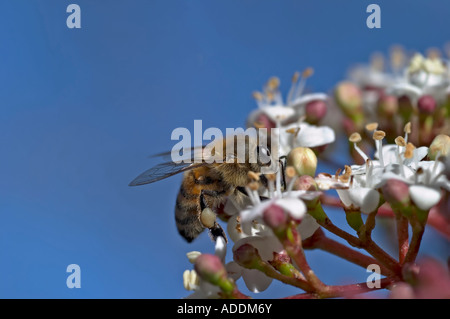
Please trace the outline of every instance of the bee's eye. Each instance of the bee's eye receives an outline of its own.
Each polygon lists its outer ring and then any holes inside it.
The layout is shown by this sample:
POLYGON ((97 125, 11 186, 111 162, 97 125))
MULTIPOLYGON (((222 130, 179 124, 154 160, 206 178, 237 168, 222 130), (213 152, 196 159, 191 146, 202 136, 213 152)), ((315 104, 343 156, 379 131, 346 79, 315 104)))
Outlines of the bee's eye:
POLYGON ((257 154, 258 162, 262 165, 267 166, 265 165, 270 165, 271 160, 270 151, 265 147, 261 146, 257 146, 257 154))

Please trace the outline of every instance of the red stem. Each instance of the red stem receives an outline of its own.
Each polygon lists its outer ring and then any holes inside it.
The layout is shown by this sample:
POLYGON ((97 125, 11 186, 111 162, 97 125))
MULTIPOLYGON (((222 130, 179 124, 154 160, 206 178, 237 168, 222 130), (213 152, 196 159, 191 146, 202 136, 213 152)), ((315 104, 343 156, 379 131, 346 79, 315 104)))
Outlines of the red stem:
POLYGON ((397 281, 393 278, 385 278, 380 280, 380 288, 369 288, 366 282, 355 284, 335 286, 327 286, 328 290, 326 295, 319 296, 313 293, 304 293, 287 297, 283 299, 316 299, 321 297, 324 298, 349 297, 369 292, 380 289, 384 289, 397 281))
POLYGON ((397 214, 396 219, 397 233, 399 252, 399 264, 403 264, 407 253, 409 249, 409 243, 408 222, 407 218, 401 215, 402 214, 397 214))

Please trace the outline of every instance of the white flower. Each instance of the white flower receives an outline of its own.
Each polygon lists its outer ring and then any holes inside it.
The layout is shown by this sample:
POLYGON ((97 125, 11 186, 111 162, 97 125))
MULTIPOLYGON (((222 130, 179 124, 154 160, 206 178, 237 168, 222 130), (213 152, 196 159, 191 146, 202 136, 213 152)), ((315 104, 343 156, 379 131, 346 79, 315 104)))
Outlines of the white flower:
POLYGON ((286 126, 280 127, 279 134, 279 155, 281 156, 286 155, 293 149, 297 147, 304 147, 313 148, 329 144, 335 141, 335 134, 333 129, 327 126, 317 126, 308 124, 303 122, 304 123, 294 123, 286 126))
MULTIPOLYGON (((269 185, 272 190, 265 193, 269 198, 261 201, 258 192, 247 188, 248 198, 245 204, 248 206, 239 205, 233 198, 229 198, 224 208, 225 212, 230 215, 234 213, 228 221, 227 230, 230 239, 234 242, 233 251, 245 244, 249 244, 256 248, 264 261, 272 261, 275 253, 281 253, 285 250, 279 241, 272 232, 271 228, 265 225, 263 219, 263 215, 265 210, 272 205, 276 205, 282 208, 284 212, 296 220, 301 220, 298 230, 302 238, 308 238, 320 227, 312 216, 307 214, 307 210, 305 205, 301 198, 312 199, 320 195, 320 192, 297 191, 293 191, 289 188, 286 192, 281 192, 281 187, 278 182, 275 190, 273 184, 269 185)), ((253 292, 260 292, 266 289, 273 280, 258 270, 244 268, 233 262, 229 264, 237 279, 242 277, 248 289, 253 292)), ((277 173, 279 178, 280 172, 277 173)))
POLYGON ((390 94, 399 96, 406 95, 409 97, 413 105, 417 105, 417 102, 422 95, 430 95, 434 97, 436 101, 441 101, 445 100, 450 81, 449 77, 447 64, 442 60, 436 57, 432 58, 425 58, 420 54, 416 54, 411 60, 409 67, 405 72, 404 77, 396 81, 387 91, 390 94))
POLYGON ((259 92, 255 92, 253 95, 258 105, 258 109, 254 110, 249 116, 247 120, 247 126, 252 127, 256 121, 257 123, 261 115, 268 117, 274 126, 279 126, 285 123, 296 121, 304 115, 304 106, 310 102, 319 100, 324 102, 328 99, 327 95, 323 93, 318 93, 302 95, 307 78, 312 75, 312 69, 306 69, 298 82, 299 74, 294 75, 291 88, 285 102, 284 102, 279 89, 279 79, 273 76, 267 83, 264 88, 263 93, 259 92))
POLYGON ((367 163, 360 165, 347 166, 345 171, 341 176, 319 175, 316 181, 320 189, 325 190, 331 188, 335 188, 341 200, 345 206, 359 208, 364 213, 374 212, 378 208, 380 198, 378 190, 390 179, 399 179, 410 185, 409 194, 416 206, 423 210, 428 210, 439 202, 442 196, 442 188, 450 192, 450 183, 444 173, 445 167, 441 161, 421 161, 428 153, 428 147, 414 148, 411 143, 406 145, 407 133, 404 138, 396 138, 396 145, 381 146, 381 140, 377 141, 377 150, 376 154, 377 160, 371 160, 357 147, 356 143, 360 140, 359 136, 349 138, 355 144, 355 148, 367 163))

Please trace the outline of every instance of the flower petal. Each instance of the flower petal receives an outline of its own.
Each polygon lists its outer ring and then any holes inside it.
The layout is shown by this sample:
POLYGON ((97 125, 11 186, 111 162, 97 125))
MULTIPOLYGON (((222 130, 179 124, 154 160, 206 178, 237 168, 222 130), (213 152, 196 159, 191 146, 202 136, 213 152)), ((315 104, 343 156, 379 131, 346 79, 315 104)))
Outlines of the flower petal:
POLYGON ((295 114, 295 112, 292 108, 283 106, 281 105, 275 105, 277 106, 273 106, 267 107, 262 109, 262 112, 268 116, 272 121, 276 122, 285 120, 295 114))
POLYGON ((297 136, 294 141, 294 147, 315 147, 324 145, 329 144, 335 141, 335 134, 333 129, 327 126, 318 126, 310 125, 303 122, 300 126, 300 130, 297 136))
POLYGON ((246 285, 248 289, 254 293, 258 293, 263 291, 267 289, 270 285, 272 281, 272 278, 268 277, 262 272, 258 270, 254 269, 244 269, 243 272, 242 276, 246 285))
POLYGON ((275 201, 275 204, 281 207, 286 212, 293 218, 298 220, 302 218, 306 212, 306 206, 303 201, 297 198, 293 197, 288 197, 280 199, 279 199, 275 201))
POLYGON ((380 195, 378 191, 370 188, 360 187, 362 188, 354 188, 349 190, 349 197, 351 201, 356 205, 354 206, 360 207, 362 213, 368 214, 376 210, 378 206, 380 198, 380 195))
POLYGON ((301 222, 297 228, 298 232, 299 232, 302 239, 305 239, 313 235, 315 232, 320 226, 312 216, 308 214, 305 214, 305 215, 301 221, 301 222))
POLYGON ((295 108, 308 103, 312 101, 319 100, 327 100, 328 98, 328 96, 326 94, 322 93, 311 93, 313 94, 309 94, 303 95, 293 101, 290 105, 293 108, 295 108))
POLYGON ((441 198, 441 189, 422 185, 412 185, 409 189, 409 193, 413 201, 420 209, 424 210, 428 210, 438 203, 441 198))

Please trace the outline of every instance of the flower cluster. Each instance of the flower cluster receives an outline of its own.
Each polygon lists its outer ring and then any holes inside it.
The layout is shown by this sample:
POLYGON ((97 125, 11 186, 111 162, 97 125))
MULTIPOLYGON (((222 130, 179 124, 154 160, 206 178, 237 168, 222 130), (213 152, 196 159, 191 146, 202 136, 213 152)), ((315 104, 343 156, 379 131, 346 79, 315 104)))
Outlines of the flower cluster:
POLYGON ((401 129, 408 121, 415 129, 415 133, 410 136, 410 141, 419 146, 427 146, 439 134, 448 133, 450 125, 449 117, 450 113, 450 71, 448 61, 442 57, 439 51, 435 49, 430 49, 427 56, 418 53, 408 56, 401 47, 397 46, 391 50, 390 67, 385 67, 384 59, 381 54, 374 55, 370 64, 358 66, 352 69, 348 80, 343 81, 336 86, 334 93, 334 104, 338 106, 343 116, 342 127, 348 136, 355 131, 361 134, 364 141, 371 139, 364 131, 364 124, 374 122, 379 123, 381 129, 387 133, 389 143, 394 143, 392 139, 401 134, 401 129))
POLYGON ((436 297, 449 297, 450 278, 447 271, 435 261, 416 262, 425 228, 430 225, 446 238, 450 240, 450 138, 448 134, 448 104, 447 98, 449 73, 446 62, 435 54, 426 58, 418 54, 409 59, 398 47, 392 52, 390 72, 382 70, 381 59, 378 55, 370 67, 359 67, 352 72, 352 82, 339 83, 335 92, 335 99, 345 115, 344 127, 355 162, 332 173, 317 172, 318 162, 325 146, 335 141, 336 137, 333 128, 321 125, 330 104, 330 98, 324 93, 304 94, 306 80, 314 71, 310 68, 293 76, 290 90, 285 101, 280 92, 280 80, 272 76, 261 91, 253 94, 259 107, 248 116, 247 125, 259 128, 278 129, 280 154, 287 160, 274 175, 249 172, 247 185, 243 194, 230 196, 218 214, 225 224, 230 243, 220 236, 215 242, 215 255, 190 252, 188 257, 195 267, 182 274, 186 290, 194 291, 190 298, 250 298, 238 289, 237 283, 241 278, 249 291, 255 293, 266 290, 274 280, 299 288, 303 292, 290 298, 329 298, 354 296, 372 290, 365 282, 339 286, 328 285, 321 281, 307 261, 305 250, 320 249, 365 268, 371 265, 378 265, 384 277, 376 287, 380 289, 391 289, 391 298, 413 298, 426 297, 429 291, 436 297), (378 218, 388 218, 396 227, 398 256, 391 256, 374 241, 372 234, 378 218), (327 215, 325 206, 341 207, 349 226, 354 230, 352 234, 336 226, 327 215), (343 244, 326 236, 327 231, 341 238, 349 244, 343 244), (232 257, 227 256, 227 244, 232 244, 232 257), (330 194, 329 190, 336 190, 337 197, 330 194), (441 275, 438 279, 433 273, 433 269, 441 275), (408 103, 409 111, 405 109, 403 103, 408 103), (365 250, 365 254, 354 247, 365 250))

